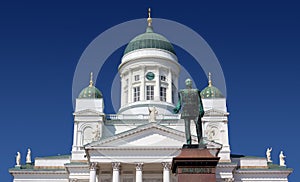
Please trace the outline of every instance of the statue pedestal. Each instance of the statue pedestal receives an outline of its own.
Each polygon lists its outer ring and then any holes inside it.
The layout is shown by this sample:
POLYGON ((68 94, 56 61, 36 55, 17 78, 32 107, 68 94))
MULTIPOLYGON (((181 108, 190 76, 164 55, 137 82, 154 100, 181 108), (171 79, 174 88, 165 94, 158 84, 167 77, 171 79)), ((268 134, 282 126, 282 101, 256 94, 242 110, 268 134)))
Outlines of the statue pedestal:
POLYGON ((181 148, 181 153, 176 157, 173 158, 172 163, 172 172, 177 174, 178 178, 178 182, 185 182, 187 181, 192 182, 216 182, 216 167, 220 158, 216 156, 218 152, 216 152, 214 148, 214 150, 209 149, 204 146, 194 145, 184 145, 182 149, 181 148))

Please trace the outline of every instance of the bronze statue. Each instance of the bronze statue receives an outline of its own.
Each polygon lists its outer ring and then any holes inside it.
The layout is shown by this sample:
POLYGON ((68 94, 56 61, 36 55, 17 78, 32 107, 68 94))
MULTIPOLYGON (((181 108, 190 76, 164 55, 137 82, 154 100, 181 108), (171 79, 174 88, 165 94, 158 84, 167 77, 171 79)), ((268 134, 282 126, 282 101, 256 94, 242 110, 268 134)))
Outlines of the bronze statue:
POLYGON ((185 83, 186 85, 186 89, 183 89, 179 91, 178 96, 178 102, 176 108, 174 108, 174 113, 178 114, 177 113, 182 109, 181 118, 184 119, 185 125, 185 130, 186 140, 188 145, 191 145, 191 140, 190 123, 192 119, 195 122, 197 134, 198 141, 199 145, 201 143, 202 133, 202 124, 201 119, 204 115, 204 111, 202 102, 200 94, 200 91, 197 89, 192 89, 192 80, 190 79, 186 79, 185 83))

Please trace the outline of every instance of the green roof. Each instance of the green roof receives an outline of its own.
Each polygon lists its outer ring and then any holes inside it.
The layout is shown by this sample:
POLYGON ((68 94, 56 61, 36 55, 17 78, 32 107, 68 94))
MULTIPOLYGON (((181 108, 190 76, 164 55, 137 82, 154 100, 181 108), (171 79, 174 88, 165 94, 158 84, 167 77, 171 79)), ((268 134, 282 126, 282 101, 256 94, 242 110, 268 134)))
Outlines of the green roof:
POLYGON ((61 155, 51 156, 39 157, 34 158, 36 159, 67 159, 71 157, 71 155, 67 154, 65 155, 61 155))
POLYGON ((265 157, 257 156, 248 156, 237 154, 230 154, 230 157, 233 158, 258 158, 265 159, 265 157))
POLYGON ((269 169, 274 170, 294 170, 292 168, 288 168, 285 166, 281 166, 277 164, 274 164, 270 162, 268 162, 268 165, 269 169))
POLYGON ((220 90, 217 88, 211 85, 208 86, 201 91, 201 97, 205 99, 208 98, 224 98, 224 97, 220 90))
POLYGON ((78 98, 82 99, 89 98, 87 99, 99 98, 103 98, 101 91, 94 86, 93 85, 89 85, 89 86, 83 89, 80 93, 78 98))
POLYGON ((69 165, 89 165, 89 163, 87 162, 72 162, 64 164, 68 166, 69 165))
POLYGON ((135 50, 147 48, 154 48, 168 51, 174 54, 176 54, 174 49, 172 45, 169 40, 168 40, 163 36, 159 34, 153 32, 153 28, 150 26, 148 26, 145 33, 141 34, 137 36, 129 42, 124 52, 124 55, 135 50))
POLYGON ((22 165, 19 167, 10 168, 9 171, 65 171, 65 169, 63 168, 50 168, 52 169, 48 168, 36 168, 34 167, 34 163, 29 163, 31 164, 26 164, 22 165))

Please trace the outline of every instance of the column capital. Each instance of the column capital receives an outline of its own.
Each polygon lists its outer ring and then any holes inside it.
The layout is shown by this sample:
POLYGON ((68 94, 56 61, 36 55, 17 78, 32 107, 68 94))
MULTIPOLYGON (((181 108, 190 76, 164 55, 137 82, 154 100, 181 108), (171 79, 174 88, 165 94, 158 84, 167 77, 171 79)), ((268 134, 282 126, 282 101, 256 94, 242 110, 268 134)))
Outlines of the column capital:
POLYGON ((90 170, 95 170, 99 167, 97 165, 99 164, 95 162, 91 162, 93 163, 90 163, 90 170))
POLYGON ((119 170, 120 168, 120 162, 113 162, 112 165, 113 170, 119 170))
POLYGON ((163 168, 165 170, 170 170, 171 168, 171 163, 169 162, 162 162, 163 168))
POLYGON ((233 182, 234 180, 234 178, 225 178, 224 181, 227 182, 233 182))
POLYGON ((138 171, 142 171, 143 167, 143 163, 136 163, 136 170, 138 171))

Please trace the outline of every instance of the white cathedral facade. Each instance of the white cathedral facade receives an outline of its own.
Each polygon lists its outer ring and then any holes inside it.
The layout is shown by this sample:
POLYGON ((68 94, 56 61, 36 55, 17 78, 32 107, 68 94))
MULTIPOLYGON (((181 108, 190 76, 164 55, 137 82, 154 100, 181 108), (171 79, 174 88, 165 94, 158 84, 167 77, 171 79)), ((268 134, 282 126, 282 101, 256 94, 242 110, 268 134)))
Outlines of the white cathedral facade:
MULTIPOLYGON (((102 93, 94 85, 92 75, 89 86, 83 89, 76 100, 74 115, 73 143, 71 155, 38 157, 32 163, 29 155, 26 164, 20 164, 17 158, 17 165, 8 171, 14 176, 14 182, 115 182, 176 182, 178 177, 170 171, 172 158, 177 156, 186 140, 185 135, 184 121, 180 118, 180 114, 173 114, 173 109, 177 102, 178 82, 180 70, 180 65, 172 44, 163 36, 154 32, 152 26, 152 20, 149 15, 146 32, 137 36, 127 45, 119 67, 119 72, 121 80, 121 106, 117 114, 104 114, 104 103, 102 93)), ((270 181, 287 182, 292 170, 283 165, 274 164, 264 157, 250 157, 231 154, 228 135, 228 115, 226 99, 218 89, 214 87, 209 75, 209 85, 201 91, 201 95, 205 113, 202 119, 203 136, 209 141, 213 141, 211 145, 219 144, 221 149, 218 155, 220 160, 217 166, 216 178, 218 182, 224 181, 231 182, 266 182, 270 181)), ((193 144, 197 142, 195 127, 192 123, 191 127, 193 144)))

